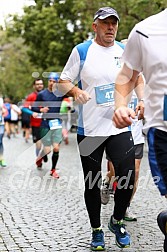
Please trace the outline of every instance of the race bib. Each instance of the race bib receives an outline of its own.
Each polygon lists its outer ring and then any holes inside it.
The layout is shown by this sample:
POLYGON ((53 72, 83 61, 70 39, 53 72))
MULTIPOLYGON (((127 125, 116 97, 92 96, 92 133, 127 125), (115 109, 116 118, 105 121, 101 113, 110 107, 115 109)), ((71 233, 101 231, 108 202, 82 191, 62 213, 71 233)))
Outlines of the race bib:
POLYGON ((136 98, 138 97, 133 97, 133 95, 131 101, 128 105, 128 107, 134 110, 136 109, 138 99, 136 98))
POLYGON ((49 124, 50 130, 52 130, 62 128, 62 121, 59 119, 52 119, 54 120, 49 120, 49 124))
POLYGON ((101 106, 109 106, 114 105, 114 83, 110 84, 108 84, 100 86, 95 87, 96 103, 101 106))

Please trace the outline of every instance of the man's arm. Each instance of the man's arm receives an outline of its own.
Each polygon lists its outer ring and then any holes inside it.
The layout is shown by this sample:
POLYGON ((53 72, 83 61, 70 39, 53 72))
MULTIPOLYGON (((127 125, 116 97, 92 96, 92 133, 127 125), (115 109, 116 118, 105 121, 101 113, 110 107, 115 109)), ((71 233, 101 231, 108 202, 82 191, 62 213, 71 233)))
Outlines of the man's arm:
POLYGON ((81 65, 81 61, 80 56, 76 47, 74 47, 64 68, 61 74, 59 81, 60 82, 56 84, 57 88, 58 91, 64 95, 72 96, 76 102, 80 104, 83 104, 87 103, 90 99, 91 98, 87 91, 83 90, 82 90, 73 84, 76 82, 78 83, 80 80, 81 65))
POLYGON ((145 81, 144 77, 142 73, 141 72, 138 76, 137 80, 135 84, 135 92, 137 96, 138 100, 138 105, 137 103, 136 109, 135 111, 138 116, 139 121, 140 119, 144 119, 144 98, 143 100, 144 94, 144 89, 145 81))
POLYGON ((21 111, 34 117, 35 119, 38 115, 38 112, 36 112, 32 111, 31 107, 34 101, 34 96, 32 100, 32 94, 28 95, 28 96, 24 104, 24 106, 21 110, 21 111))
POLYGON ((47 113, 49 110, 48 106, 44 106, 45 104, 44 100, 43 102, 42 94, 39 92, 37 96, 35 101, 34 102, 32 107, 31 110, 38 113, 47 113))
POLYGON ((65 80, 59 79, 59 83, 57 85, 58 91, 59 91, 64 94, 67 94, 68 96, 72 96, 76 102, 80 104, 84 104, 92 98, 90 96, 86 91, 82 90, 74 85, 70 80, 65 80))
POLYGON ((113 120, 117 128, 123 128, 128 126, 132 124, 131 118, 135 118, 135 112, 130 108, 128 108, 128 104, 130 100, 132 91, 135 87, 135 86, 139 72, 129 69, 125 63, 123 66, 123 67, 118 75, 116 79, 114 95, 115 103, 115 110, 113 118, 113 120))

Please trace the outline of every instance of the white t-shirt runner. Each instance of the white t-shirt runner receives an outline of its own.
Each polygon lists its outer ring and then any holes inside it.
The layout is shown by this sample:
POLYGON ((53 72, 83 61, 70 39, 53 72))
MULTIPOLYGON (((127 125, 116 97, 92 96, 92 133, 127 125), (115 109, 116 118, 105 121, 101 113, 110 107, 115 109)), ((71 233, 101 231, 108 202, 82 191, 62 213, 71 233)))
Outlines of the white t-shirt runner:
POLYGON ((92 42, 88 49, 85 61, 81 69, 80 56, 76 46, 73 50, 62 73, 60 77, 63 80, 69 80, 73 83, 77 80, 81 81, 79 86, 81 89, 86 91, 90 94, 91 98, 87 103, 83 105, 79 105, 78 133, 79 134, 87 136, 107 136, 114 135, 118 134, 122 132, 128 131, 128 128, 121 129, 117 129, 114 125, 112 119, 114 109, 113 107, 114 101, 113 97, 115 80, 121 66, 121 58, 123 53, 123 49, 115 42, 113 46, 109 47, 104 47, 99 45, 92 40, 92 42))
POLYGON ((145 117, 146 121, 143 128, 145 134, 152 127, 162 130, 167 132, 167 49, 167 8, 165 10, 153 16, 149 17, 143 21, 139 23, 134 27, 129 36, 127 44, 123 54, 123 60, 130 68, 138 71, 139 72, 143 72, 146 82, 144 95, 145 101, 145 117))

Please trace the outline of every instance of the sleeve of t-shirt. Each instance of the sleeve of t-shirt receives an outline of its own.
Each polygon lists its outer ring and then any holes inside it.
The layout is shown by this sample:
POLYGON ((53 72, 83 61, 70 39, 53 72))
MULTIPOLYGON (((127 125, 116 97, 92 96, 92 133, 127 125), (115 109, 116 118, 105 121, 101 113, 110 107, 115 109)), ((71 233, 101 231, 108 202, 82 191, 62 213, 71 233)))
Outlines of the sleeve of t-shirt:
POLYGON ((129 35, 128 40, 128 41, 124 50, 122 57, 123 62, 131 69, 135 70, 139 72, 142 72, 142 54, 140 40, 140 34, 136 32, 137 28, 136 26, 135 26, 129 35))
POLYGON ((23 105, 24 107, 29 108, 30 104, 29 96, 31 95, 28 95, 23 105))
POLYGON ((76 48, 77 47, 74 47, 64 68, 60 76, 60 79, 65 80, 70 80, 73 84, 73 82, 78 81, 79 74, 80 70, 80 59, 78 51, 76 48))
POLYGON ((12 104, 12 107, 15 112, 20 113, 21 113, 21 109, 15 104, 12 104))
POLYGON ((42 103, 43 100, 42 97, 41 93, 39 92, 36 99, 33 104, 32 109, 32 111, 39 113, 40 111, 40 107, 41 109, 40 105, 40 101, 42 103))

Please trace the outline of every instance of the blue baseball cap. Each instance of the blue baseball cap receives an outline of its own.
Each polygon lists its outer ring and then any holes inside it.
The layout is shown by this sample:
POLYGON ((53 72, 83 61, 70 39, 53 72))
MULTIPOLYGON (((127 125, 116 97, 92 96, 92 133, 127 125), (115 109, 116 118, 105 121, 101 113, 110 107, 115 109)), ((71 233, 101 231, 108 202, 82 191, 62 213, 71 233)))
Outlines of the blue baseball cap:
POLYGON ((48 79, 51 80, 49 79, 54 79, 56 81, 60 80, 59 79, 59 75, 55 72, 50 72, 48 79))

